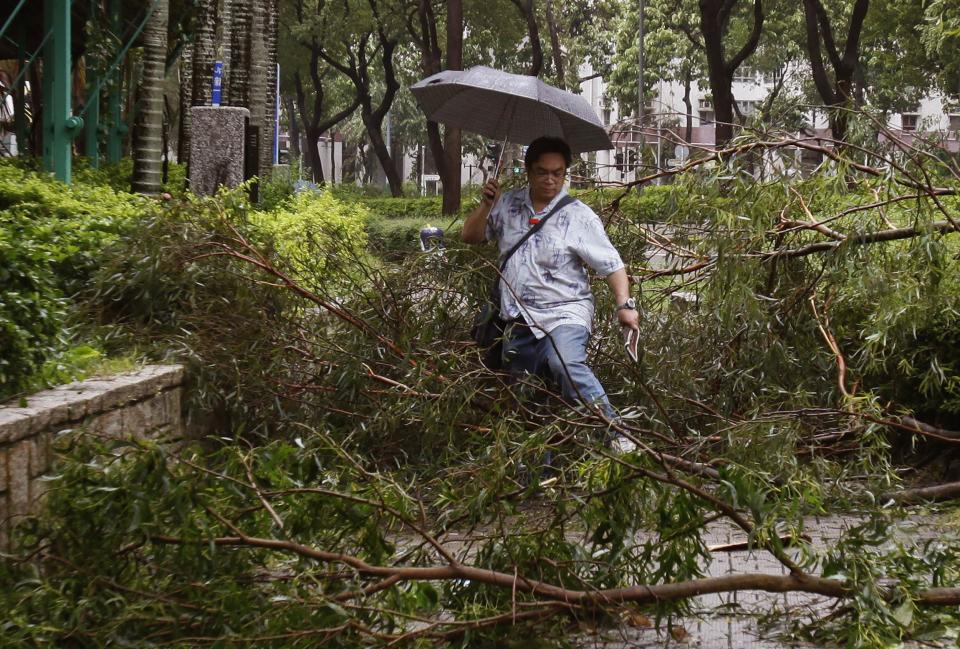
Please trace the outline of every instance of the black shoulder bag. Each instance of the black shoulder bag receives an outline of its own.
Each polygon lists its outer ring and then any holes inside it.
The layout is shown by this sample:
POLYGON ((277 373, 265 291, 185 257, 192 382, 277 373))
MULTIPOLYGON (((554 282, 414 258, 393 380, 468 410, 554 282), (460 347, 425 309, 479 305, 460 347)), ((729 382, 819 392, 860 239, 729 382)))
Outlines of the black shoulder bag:
POLYGON ((551 209, 549 213, 529 230, 524 235, 501 259, 497 276, 494 280, 488 300, 481 307, 479 312, 476 316, 471 331, 471 336, 482 350, 482 361, 485 367, 492 370, 499 370, 502 365, 502 345, 506 322, 501 318, 500 307, 501 302, 500 281, 508 260, 531 236, 541 229, 548 219, 561 209, 575 201, 573 197, 566 195, 551 209))

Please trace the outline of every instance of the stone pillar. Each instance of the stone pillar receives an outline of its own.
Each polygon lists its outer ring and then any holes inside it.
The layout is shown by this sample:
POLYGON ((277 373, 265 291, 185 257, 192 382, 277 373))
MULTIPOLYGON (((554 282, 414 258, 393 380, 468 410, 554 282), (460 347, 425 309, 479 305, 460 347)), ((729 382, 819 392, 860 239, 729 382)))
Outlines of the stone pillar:
POLYGON ((189 166, 190 190, 199 195, 213 195, 220 186, 235 187, 244 181, 244 162, 245 128, 249 118, 249 110, 241 107, 225 107, 195 106, 190 109, 191 135, 189 166))

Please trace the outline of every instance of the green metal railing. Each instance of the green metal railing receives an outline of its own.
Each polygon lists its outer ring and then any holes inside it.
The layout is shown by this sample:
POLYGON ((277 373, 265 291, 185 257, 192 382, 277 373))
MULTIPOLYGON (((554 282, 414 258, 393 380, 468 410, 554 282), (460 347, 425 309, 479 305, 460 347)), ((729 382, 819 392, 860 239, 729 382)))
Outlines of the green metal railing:
POLYGON ((16 7, 4 23, 2 27, 0 27, 0 37, 3 37, 7 30, 10 26, 22 7, 26 4, 26 0, 20 0, 16 7))

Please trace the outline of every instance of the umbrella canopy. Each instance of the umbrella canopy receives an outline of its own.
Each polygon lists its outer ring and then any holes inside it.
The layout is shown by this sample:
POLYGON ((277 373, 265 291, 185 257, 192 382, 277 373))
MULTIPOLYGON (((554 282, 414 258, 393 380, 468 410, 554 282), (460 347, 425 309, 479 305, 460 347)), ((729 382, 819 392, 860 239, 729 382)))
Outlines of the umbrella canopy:
POLYGON ((418 82, 410 88, 428 119, 495 139, 525 144, 540 136, 563 137, 574 153, 613 148, 609 135, 591 106, 582 96, 555 88, 532 76, 512 74, 484 66, 477 66, 464 71, 443 71, 418 82))

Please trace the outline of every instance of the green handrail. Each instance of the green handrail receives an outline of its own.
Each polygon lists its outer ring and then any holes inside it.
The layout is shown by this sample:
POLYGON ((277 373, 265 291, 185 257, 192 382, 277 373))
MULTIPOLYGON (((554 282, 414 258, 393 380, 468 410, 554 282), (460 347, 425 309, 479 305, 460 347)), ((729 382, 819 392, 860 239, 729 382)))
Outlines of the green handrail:
POLYGON ((0 37, 2 37, 6 32, 15 18, 19 11, 25 4, 27 0, 21 0, 6 21, 0 29, 0 37))
POLYGON ((53 31, 51 28, 47 33, 36 50, 26 62, 13 82, 10 87, 0 98, 0 102, 5 101, 15 90, 18 85, 34 60, 42 51, 48 39, 52 36, 53 31))
POLYGON ((84 105, 77 115, 81 117, 86 113, 92 101, 99 98, 99 92, 105 82, 112 74, 120 64, 128 51, 144 29, 147 23, 154 13, 159 3, 159 0, 153 0, 152 4, 135 32, 118 54, 105 74, 103 74, 94 89, 90 92, 84 105))

